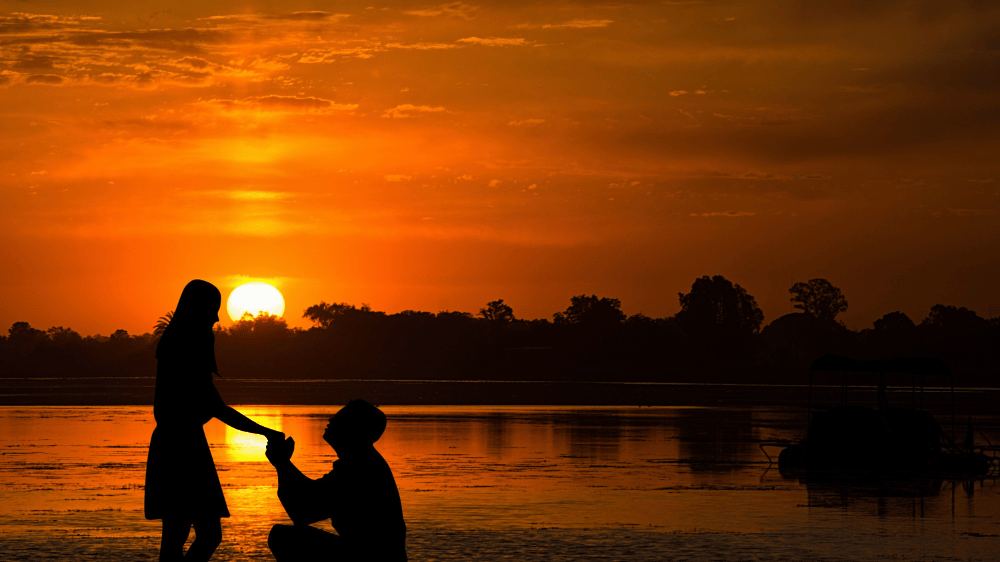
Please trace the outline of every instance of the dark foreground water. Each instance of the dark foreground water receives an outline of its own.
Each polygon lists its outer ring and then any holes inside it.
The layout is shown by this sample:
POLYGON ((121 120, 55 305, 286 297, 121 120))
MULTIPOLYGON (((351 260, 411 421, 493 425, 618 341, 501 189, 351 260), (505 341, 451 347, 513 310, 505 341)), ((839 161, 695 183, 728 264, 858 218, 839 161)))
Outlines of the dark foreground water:
MULTIPOLYGON (((819 486, 782 478, 758 446, 763 442, 800 437, 805 411, 796 407, 593 407, 385 406, 390 426, 377 446, 395 470, 408 526, 410 560, 996 560, 1000 549, 1000 495, 993 479, 969 481, 884 482, 867 486, 819 486)), ((159 523, 144 520, 142 512, 144 465, 152 421, 151 407, 94 407, 0 406, 0 560, 156 560, 159 523)), ((272 524, 287 521, 276 498, 274 472, 263 456, 263 441, 211 421, 206 428, 232 514, 224 523, 224 542, 213 560, 270 560, 265 536, 272 524)), ((296 439, 295 462, 312 477, 324 474, 335 457, 320 435, 335 406, 253 406, 240 409, 263 424, 279 428, 296 439)), ((991 442, 1000 443, 997 416, 977 416, 973 420, 991 442)))

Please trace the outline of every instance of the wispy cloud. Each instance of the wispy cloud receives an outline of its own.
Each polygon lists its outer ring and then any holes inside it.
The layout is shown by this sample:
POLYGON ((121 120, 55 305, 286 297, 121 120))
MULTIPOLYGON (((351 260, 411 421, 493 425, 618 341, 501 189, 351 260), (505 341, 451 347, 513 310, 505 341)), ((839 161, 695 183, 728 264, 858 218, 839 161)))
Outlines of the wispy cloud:
POLYGON ((757 212, 739 211, 724 211, 718 212, 691 213, 690 216, 695 217, 742 217, 755 216, 757 212))
POLYGON ((513 27, 519 29, 526 29, 537 28, 548 29, 571 28, 575 29, 598 28, 608 27, 615 20, 603 19, 574 19, 566 22, 554 24, 544 24, 540 25, 534 24, 521 24, 513 27))
POLYGON ((404 49, 427 50, 432 50, 453 49, 459 46, 451 43, 429 43, 425 42, 409 43, 397 43, 388 43, 383 46, 387 49, 404 49))
POLYGON ((338 22, 350 17, 350 14, 338 13, 316 10, 310 11, 299 11, 287 13, 266 14, 264 13, 215 15, 198 19, 202 21, 228 23, 239 22, 243 23, 266 22, 338 22))
POLYGON ((187 192, 188 195, 195 196, 242 201, 277 201, 291 198, 292 194, 288 192, 255 190, 206 190, 204 191, 195 191, 187 192))
POLYGON ((507 46, 522 46, 530 43, 524 38, 515 38, 493 37, 484 38, 476 37, 468 37, 466 38, 458 39, 457 42, 471 44, 494 47, 507 46))
POLYGON ((255 110, 271 112, 304 113, 324 113, 332 111, 352 111, 358 108, 358 104, 341 104, 334 101, 316 97, 285 96, 279 95, 267 95, 265 96, 251 97, 235 100, 215 99, 199 102, 199 104, 213 106, 228 110, 255 110))
POLYGON ((435 107, 424 105, 402 104, 390 109, 385 110, 381 117, 386 118, 392 118, 397 119, 414 117, 413 113, 433 113, 444 112, 447 110, 443 107, 435 107))
POLYGON ((25 81, 29 84, 59 85, 63 83, 64 79, 60 76, 51 74, 36 74, 36 75, 28 75, 25 81))
POLYGON ((513 121, 508 122, 508 126, 523 126, 528 125, 528 126, 540 124, 545 122, 545 119, 526 119, 513 121))
POLYGON ((89 16, 77 15, 71 16, 24 13, 20 12, 14 12, 7 15, 0 15, 0 34, 30 32, 44 30, 57 30, 70 29, 84 24, 101 20, 100 16, 89 16))
POLYGON ((473 6, 460 2, 452 2, 446 4, 415 10, 408 10, 403 13, 410 15, 424 17, 431 17, 442 16, 451 17, 469 20, 475 19, 479 9, 479 6, 473 6))

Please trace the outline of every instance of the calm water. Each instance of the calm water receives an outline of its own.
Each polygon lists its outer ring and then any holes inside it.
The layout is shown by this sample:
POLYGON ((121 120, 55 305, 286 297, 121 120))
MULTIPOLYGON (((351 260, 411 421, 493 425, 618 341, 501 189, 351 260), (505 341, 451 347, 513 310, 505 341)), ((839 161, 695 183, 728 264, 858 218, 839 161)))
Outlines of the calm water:
MULTIPOLYGON (((408 526, 408 551, 412 560, 995 560, 1000 549, 1000 493, 991 478, 972 482, 923 482, 911 486, 819 487, 781 478, 759 447, 760 442, 800 437, 804 413, 798 408, 697 408, 388 406, 389 427, 377 446, 394 469, 408 526)), ((159 525, 142 517, 144 462, 153 422, 150 407, 0 407, 0 560, 156 560, 159 525)), ((263 440, 234 431, 214 420, 205 426, 233 517, 224 521, 224 543, 213 560, 270 560, 265 536, 272 524, 287 521, 276 498, 275 474, 263 455, 263 440)), ((335 456, 319 436, 335 407, 299 406, 239 407, 255 420, 295 437, 295 462, 311 477, 325 474, 335 456)), ((974 419, 992 442, 1000 443, 997 418, 974 419)))

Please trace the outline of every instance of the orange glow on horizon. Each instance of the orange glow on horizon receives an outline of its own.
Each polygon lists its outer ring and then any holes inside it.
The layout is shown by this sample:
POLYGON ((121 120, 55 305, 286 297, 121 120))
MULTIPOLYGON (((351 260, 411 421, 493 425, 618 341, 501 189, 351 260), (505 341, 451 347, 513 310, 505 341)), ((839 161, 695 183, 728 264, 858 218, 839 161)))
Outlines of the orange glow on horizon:
POLYGON ((476 311, 493 299, 504 298, 518 318, 549 318, 581 293, 619 298, 626 313, 665 317, 679 310, 677 295, 702 275, 723 274, 753 294, 769 322, 792 310, 787 289, 795 282, 823 276, 842 289, 851 306, 841 317, 851 329, 864 329, 883 314, 899 309, 919 322, 936 303, 966 306, 985 316, 1000 309, 991 280, 1000 275, 1000 262, 983 258, 1000 253, 1000 163, 988 37, 1000 24, 997 6, 940 2, 934 9, 892 4, 867 8, 764 2, 753 5, 699 2, 513 6, 500 2, 435 4, 406 1, 388 6, 299 4, 295 10, 207 1, 148 16, 142 8, 41 0, 28 13, 0 11, 0 231, 6 252, 0 270, 5 281, 0 331, 21 320, 39 328, 64 325, 85 334, 148 333, 191 278, 213 279, 227 292, 244 271, 283 281, 290 327, 308 327, 301 311, 321 301, 371 305, 376 310, 476 311))

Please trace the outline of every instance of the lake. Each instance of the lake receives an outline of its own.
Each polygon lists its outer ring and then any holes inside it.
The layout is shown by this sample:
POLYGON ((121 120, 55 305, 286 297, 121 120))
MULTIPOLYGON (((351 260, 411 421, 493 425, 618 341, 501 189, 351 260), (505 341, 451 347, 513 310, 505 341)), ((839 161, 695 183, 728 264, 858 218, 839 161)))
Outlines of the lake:
MULTIPOLYGON (((759 446, 763 442, 800 438, 806 411, 797 407, 384 406, 390 425, 377 445, 396 475, 408 528, 408 552, 411 560, 992 560, 1000 550, 1000 493, 993 478, 962 482, 883 483, 867 487, 817 486, 782 477, 759 446)), ((154 426, 151 406, 5 406, 0 413, 0 560, 156 560, 160 522, 144 520, 142 511, 144 470, 149 436, 154 426)), ((263 439, 231 429, 214 420, 205 426, 233 517, 223 520, 224 542, 212 560, 271 560, 265 541, 270 525, 288 521, 277 499, 275 473, 263 455, 263 439)), ((308 476, 319 477, 336 457, 320 435, 335 406, 249 406, 237 408, 264 425, 280 429, 297 440, 294 461, 308 476)), ((1000 444, 1000 417, 983 414, 972 419, 987 440, 1000 444)))

